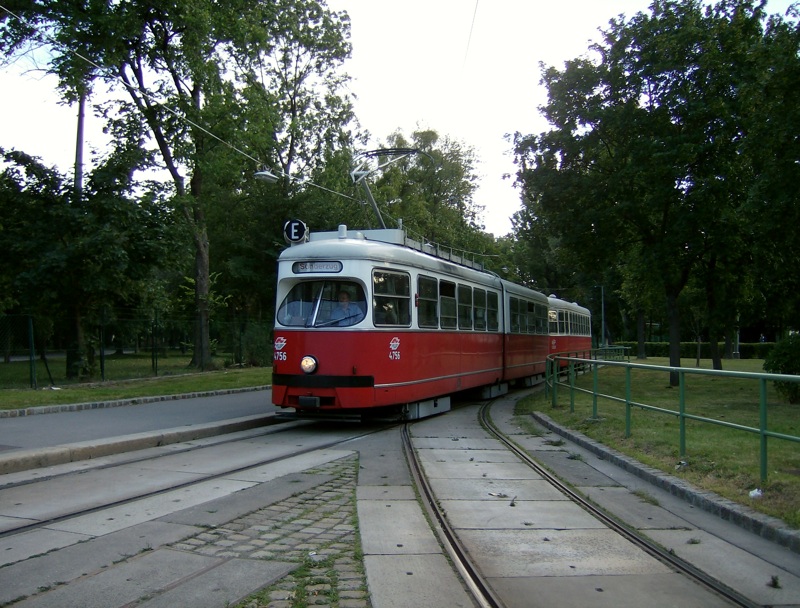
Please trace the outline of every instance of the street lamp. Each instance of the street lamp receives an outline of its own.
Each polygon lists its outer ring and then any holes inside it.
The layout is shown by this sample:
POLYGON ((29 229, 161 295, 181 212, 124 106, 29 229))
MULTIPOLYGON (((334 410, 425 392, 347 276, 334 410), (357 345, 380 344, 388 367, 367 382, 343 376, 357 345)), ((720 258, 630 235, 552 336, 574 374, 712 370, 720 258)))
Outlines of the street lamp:
POLYGON ((332 194, 360 203, 358 200, 348 195, 338 192, 317 184, 308 180, 297 178, 281 171, 279 176, 267 169, 257 172, 253 175, 258 180, 273 184, 277 183, 282 175, 290 180, 295 181, 301 184, 306 184, 317 188, 332 194))
POLYGON ((268 183, 277 183, 279 177, 273 173, 267 170, 259 171, 254 174, 255 178, 261 181, 264 181, 268 183))

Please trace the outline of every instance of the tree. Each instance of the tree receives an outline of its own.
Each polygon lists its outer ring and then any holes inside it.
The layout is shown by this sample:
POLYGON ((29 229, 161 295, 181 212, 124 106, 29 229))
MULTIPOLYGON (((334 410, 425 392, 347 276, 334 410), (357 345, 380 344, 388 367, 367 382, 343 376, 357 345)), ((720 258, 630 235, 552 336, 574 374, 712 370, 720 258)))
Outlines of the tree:
POLYGON ((680 365, 680 298, 693 276, 702 275, 707 297, 708 326, 715 338, 735 325, 736 313, 746 293, 739 278, 751 268, 752 252, 759 247, 746 212, 754 184, 754 149, 746 142, 753 127, 766 120, 759 110, 765 106, 762 89, 753 86, 754 78, 770 80, 770 67, 776 58, 765 50, 763 3, 741 0, 725 0, 710 8, 695 0, 655 0, 649 14, 639 13, 627 22, 622 18, 611 21, 601 43, 592 46, 596 61, 584 58, 568 62, 564 69, 542 69, 550 100, 543 110, 554 129, 538 136, 515 136, 520 181, 535 216, 544 218, 547 229, 574 258, 577 267, 591 270, 638 258, 630 278, 650 284, 657 280, 666 302, 669 317, 671 365, 680 365))
POLYGON ((132 167, 139 155, 130 156, 120 149, 91 173, 85 189, 77 201, 73 196, 72 187, 67 178, 24 153, 0 150, 5 167, 0 176, 0 210, 4 219, 4 228, 0 233, 0 246, 6 255, 8 272, 6 276, 17 310, 30 314, 44 314, 65 319, 69 327, 70 340, 67 351, 67 378, 91 375, 92 351, 85 334, 87 319, 97 320, 103 309, 109 310, 121 302, 135 304, 156 270, 168 262, 172 221, 166 208, 156 195, 146 192, 136 201, 130 197, 132 167))
POLYGON ((209 310, 210 245, 208 211, 217 204, 216 195, 228 188, 241 188, 246 173, 279 158, 286 174, 299 159, 311 161, 314 144, 301 155, 298 145, 306 132, 319 134, 308 139, 320 148, 335 141, 344 121, 350 118, 348 103, 335 94, 342 81, 329 75, 350 51, 346 39, 350 29, 345 15, 330 13, 322 2, 299 0, 245 2, 241 0, 219 3, 212 0, 158 0, 154 2, 95 0, 37 0, 21 11, 26 21, 7 21, 0 37, 0 49, 7 54, 26 49, 26 45, 41 43, 53 47, 52 71, 58 75, 66 99, 75 99, 87 84, 101 80, 113 90, 122 90, 129 100, 117 102, 108 117, 114 129, 144 146, 152 141, 154 157, 169 176, 173 189, 172 201, 191 233, 195 252, 194 273, 196 320, 193 363, 202 370, 210 365, 209 310), (245 141, 253 154, 240 152, 245 141), (73 47, 83 49, 80 55, 72 52, 73 47))

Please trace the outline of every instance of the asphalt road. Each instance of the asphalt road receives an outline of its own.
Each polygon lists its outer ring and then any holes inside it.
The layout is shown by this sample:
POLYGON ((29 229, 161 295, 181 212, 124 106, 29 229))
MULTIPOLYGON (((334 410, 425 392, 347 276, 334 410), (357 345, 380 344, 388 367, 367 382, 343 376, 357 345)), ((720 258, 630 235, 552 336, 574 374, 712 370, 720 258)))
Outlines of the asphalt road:
POLYGON ((53 413, 12 418, 0 418, 0 454, 6 454, 15 450, 41 448, 171 428, 175 428, 268 413, 279 410, 271 404, 271 390, 259 390, 221 395, 161 401, 153 403, 78 411, 53 413))

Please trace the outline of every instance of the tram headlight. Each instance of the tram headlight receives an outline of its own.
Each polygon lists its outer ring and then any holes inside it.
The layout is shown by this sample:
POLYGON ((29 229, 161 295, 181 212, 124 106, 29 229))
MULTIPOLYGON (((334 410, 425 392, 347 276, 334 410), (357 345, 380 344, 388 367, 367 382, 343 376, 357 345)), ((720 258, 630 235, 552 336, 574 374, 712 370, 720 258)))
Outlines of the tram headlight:
POLYGON ((301 359, 300 366, 303 372, 307 374, 310 374, 315 372, 317 368, 318 362, 313 356, 307 355, 301 359))

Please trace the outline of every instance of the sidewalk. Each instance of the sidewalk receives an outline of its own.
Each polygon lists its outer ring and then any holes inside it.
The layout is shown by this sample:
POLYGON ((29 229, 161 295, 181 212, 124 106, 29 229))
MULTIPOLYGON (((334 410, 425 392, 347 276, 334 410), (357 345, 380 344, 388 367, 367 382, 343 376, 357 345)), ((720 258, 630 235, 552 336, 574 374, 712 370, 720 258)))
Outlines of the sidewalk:
POLYGON ((13 410, 18 413, 0 418, 0 474, 5 474, 159 446, 248 429, 264 425, 274 416, 276 409, 271 405, 268 391, 260 387, 162 397, 153 397, 114 401, 13 410))

